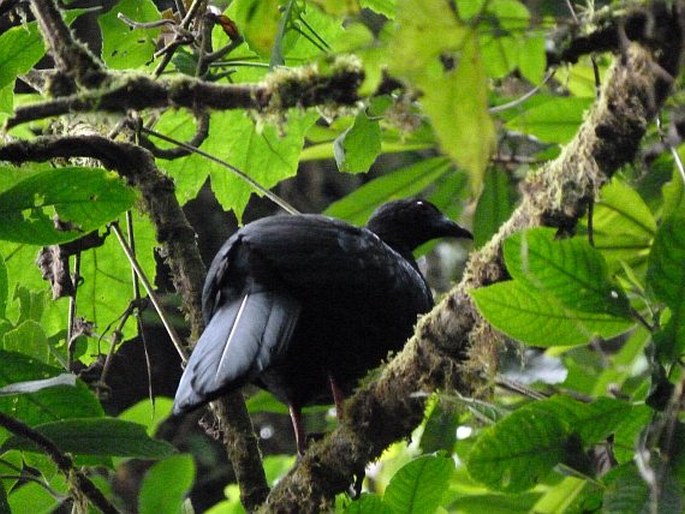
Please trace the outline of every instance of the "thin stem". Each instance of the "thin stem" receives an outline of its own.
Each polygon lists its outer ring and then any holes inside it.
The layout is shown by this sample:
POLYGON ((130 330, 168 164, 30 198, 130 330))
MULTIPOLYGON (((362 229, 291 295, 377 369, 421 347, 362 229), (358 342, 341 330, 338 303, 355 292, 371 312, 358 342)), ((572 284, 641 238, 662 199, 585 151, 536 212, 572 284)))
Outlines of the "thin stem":
POLYGON ((161 303, 147 277, 144 271, 136 259, 121 230, 117 222, 110 224, 118 240, 132 267, 143 285, 165 328, 172 342, 183 362, 187 362, 187 355, 180 338, 162 307, 161 303))

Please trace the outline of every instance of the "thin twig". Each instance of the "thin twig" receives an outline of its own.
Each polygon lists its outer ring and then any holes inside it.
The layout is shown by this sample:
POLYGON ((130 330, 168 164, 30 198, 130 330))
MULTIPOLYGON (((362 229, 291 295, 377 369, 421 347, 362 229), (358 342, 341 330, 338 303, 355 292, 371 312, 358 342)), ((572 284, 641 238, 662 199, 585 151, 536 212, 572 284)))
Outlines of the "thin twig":
MULTIPOLYGON (((138 330, 138 334, 141 340, 145 358, 148 383, 148 388, 149 398, 154 408, 154 399, 152 381, 152 365, 141 316, 142 308, 138 308, 135 312, 136 321, 138 330)), ((136 254, 136 245, 132 212, 130 210, 126 212, 126 225, 129 245, 134 255, 136 254)), ((140 282, 136 273, 132 267, 132 282, 134 301, 140 306, 142 306, 142 299, 140 287, 140 282)))
POLYGON ((71 278, 74 285, 74 289, 73 293, 69 298, 69 307, 67 325, 68 323, 67 334, 67 369, 71 371, 72 367, 74 352, 74 338, 73 333, 76 314, 77 299, 80 277, 80 269, 81 253, 77 251, 74 255, 74 270, 71 278))
POLYGON ((537 93, 541 88, 544 85, 554 76, 556 70, 549 70, 546 74, 541 83, 533 88, 529 91, 524 94, 520 97, 512 101, 496 106, 489 108, 488 111, 490 113, 496 113, 500 112, 516 107, 524 102, 537 93))
POLYGON ((137 260, 126 240, 117 222, 112 222, 111 226, 118 240, 132 267, 143 285, 163 324, 172 342, 183 362, 187 362, 187 355, 182 342, 171 322, 164 311, 160 301, 144 271, 137 260))
POLYGON ((131 28, 136 29, 146 29, 157 28, 166 25, 175 25, 174 20, 168 19, 162 19, 149 22, 138 22, 128 17, 124 14, 118 11, 117 18, 125 24, 131 28))

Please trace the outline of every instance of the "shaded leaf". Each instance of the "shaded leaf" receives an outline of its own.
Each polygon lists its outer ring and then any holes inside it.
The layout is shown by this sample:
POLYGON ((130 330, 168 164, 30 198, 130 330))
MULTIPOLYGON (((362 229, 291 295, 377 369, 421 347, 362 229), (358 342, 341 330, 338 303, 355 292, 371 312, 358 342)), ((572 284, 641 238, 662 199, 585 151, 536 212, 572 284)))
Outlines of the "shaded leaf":
POLYGON ((524 407, 514 412, 493 426, 486 428, 478 438, 467 459, 467 468, 471 477, 496 490, 508 492, 521 492, 533 486, 541 480, 559 463, 565 459, 567 441, 571 434, 571 428, 554 413, 541 409, 524 407))
POLYGON ((656 230, 656 222, 652 213, 640 195, 632 188, 615 177, 611 182, 602 188, 600 200, 594 204, 593 221, 593 231, 594 247, 601 251, 611 269, 617 269, 621 261, 633 267, 637 267, 645 264, 656 230))
MULTIPOLYGON (((38 432, 49 439, 59 447, 61 451, 79 455, 116 456, 154 459, 167 457, 176 452, 175 448, 167 442, 150 438, 146 433, 144 426, 116 419, 115 418, 89 418, 67 419, 39 425, 32 427, 38 432)), ((3 443, 0 450, 19 449, 26 451, 40 451, 32 441, 18 436, 14 436, 3 443)))

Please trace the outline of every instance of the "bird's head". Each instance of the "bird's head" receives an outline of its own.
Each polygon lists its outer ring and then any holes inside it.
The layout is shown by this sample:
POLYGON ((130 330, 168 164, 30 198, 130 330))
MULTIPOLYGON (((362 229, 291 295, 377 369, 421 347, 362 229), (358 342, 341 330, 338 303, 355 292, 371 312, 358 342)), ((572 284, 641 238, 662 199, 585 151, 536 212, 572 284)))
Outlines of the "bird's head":
POLYGON ((448 218, 431 203, 425 200, 413 198, 393 201, 380 206, 371 216, 366 227, 380 237, 383 241, 401 254, 409 253, 422 244, 433 239, 445 237, 467 238, 472 239, 472 234, 467 230, 448 218))

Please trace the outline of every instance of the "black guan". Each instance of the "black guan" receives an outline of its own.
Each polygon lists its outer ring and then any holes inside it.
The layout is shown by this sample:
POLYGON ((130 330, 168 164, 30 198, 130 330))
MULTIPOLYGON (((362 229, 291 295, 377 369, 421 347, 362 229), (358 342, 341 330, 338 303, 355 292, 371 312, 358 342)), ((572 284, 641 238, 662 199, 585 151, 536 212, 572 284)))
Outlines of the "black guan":
POLYGON ((203 290, 203 314, 206 326, 191 355, 177 389, 173 411, 177 415, 194 409, 251 381, 269 391, 289 407, 299 453, 304 451, 305 443, 300 414, 303 406, 334 403, 340 416, 343 397, 349 395, 363 376, 387 357, 389 352, 400 350, 411 335, 418 316, 433 308, 433 297, 411 253, 416 247, 432 239, 443 237, 472 238, 469 232, 445 216, 431 203, 417 198, 390 202, 378 208, 363 229, 323 215, 270 216, 245 225, 225 242, 211 263, 203 290))

